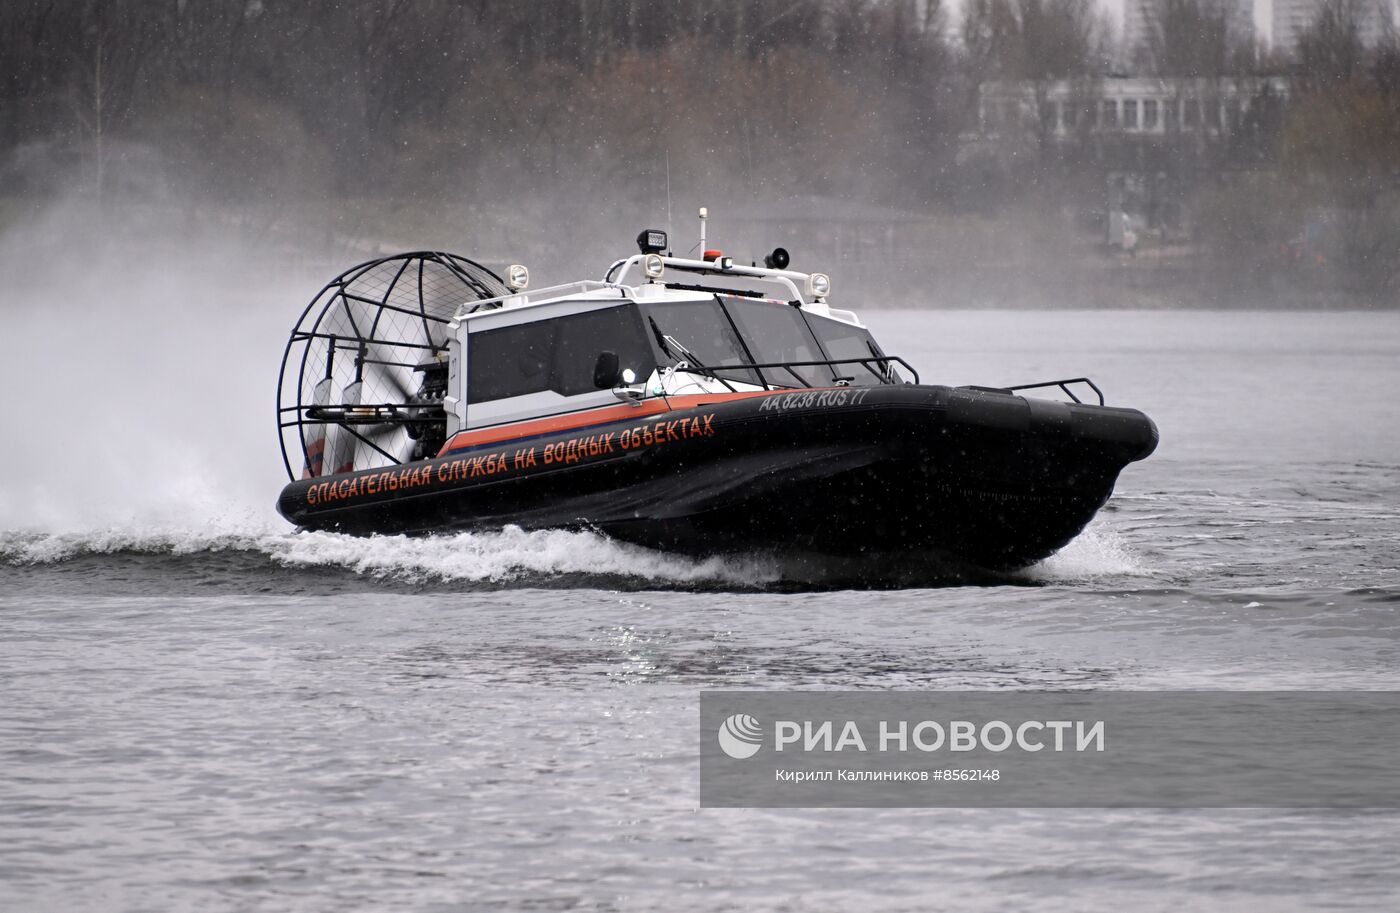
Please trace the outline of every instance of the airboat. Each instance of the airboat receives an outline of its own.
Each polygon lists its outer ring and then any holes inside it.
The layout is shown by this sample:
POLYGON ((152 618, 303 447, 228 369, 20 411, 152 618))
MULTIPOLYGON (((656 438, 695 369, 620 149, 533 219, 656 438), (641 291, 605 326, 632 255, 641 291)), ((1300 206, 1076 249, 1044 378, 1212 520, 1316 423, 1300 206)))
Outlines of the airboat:
POLYGON ((1085 377, 1005 387, 952 387, 923 383, 914 367, 882 347, 854 312, 832 306, 829 275, 794 271, 783 248, 748 266, 704 245, 700 259, 674 256, 665 231, 642 231, 636 253, 614 261, 601 279, 531 290, 526 266, 512 265, 501 274, 467 258, 437 251, 408 252, 362 263, 330 281, 307 306, 286 343, 279 382, 278 422, 288 483, 280 494, 279 513, 301 528, 357 535, 421 535, 515 527, 585 529, 652 548, 696 554, 797 552, 816 555, 948 560, 994 570, 1022 567, 1053 554, 1079 533, 1110 497, 1121 470, 1155 450, 1158 429, 1142 411, 1107 406, 1100 388, 1085 377))

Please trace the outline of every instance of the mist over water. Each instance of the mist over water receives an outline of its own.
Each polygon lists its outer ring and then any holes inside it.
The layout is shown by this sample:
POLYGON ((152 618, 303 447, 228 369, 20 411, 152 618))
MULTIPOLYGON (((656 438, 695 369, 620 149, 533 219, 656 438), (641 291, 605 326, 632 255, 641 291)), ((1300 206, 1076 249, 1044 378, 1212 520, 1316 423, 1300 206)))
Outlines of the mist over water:
MULTIPOLYGON (((827 571, 818 561, 786 566, 773 556, 698 561, 623 545, 587 532, 465 534, 418 541, 296 535, 271 506, 285 479, 273 419, 278 364, 289 327, 326 278, 349 263, 330 265, 323 253, 298 257, 228 235, 197 233, 189 238, 128 213, 110 222, 79 199, 47 209, 28 232, 0 237, 0 265, 16 279, 5 295, 6 347, 0 377, 7 390, 33 390, 35 397, 0 456, 0 552, 9 567, 56 570, 140 559, 156 589, 184 585, 184 575, 168 573, 196 555, 220 580, 225 559, 277 572, 334 567, 364 583, 521 585, 534 582, 761 588, 791 577, 821 584, 827 571), (61 255, 72 247, 84 251, 80 259, 61 255)), ((602 238, 595 253, 597 274, 630 246, 630 237, 602 238)), ((911 334, 916 356, 943 331, 925 332, 911 334)), ((839 579, 859 579, 859 567, 839 579)))
MULTIPOLYGON (((104 525, 164 523, 194 527, 266 515, 266 493, 278 480, 269 448, 280 342, 311 284, 268 275, 255 253, 228 241, 175 243, 168 231, 145 236, 148 245, 126 243, 119 221, 112 238, 84 228, 61 250, 48 243, 34 249, 8 236, 0 246, 0 262, 15 280, 4 290, 5 356, 0 375, 8 391, 24 391, 26 422, 13 428, 0 459, 6 482, 0 489, 0 526, 68 530, 104 525)), ((61 228, 80 228, 66 219, 61 228)))
MULTIPOLYGON (((296 535, 271 507, 285 479, 272 420, 277 368, 288 327, 321 283, 317 277, 269 272, 266 251, 232 245, 177 245, 163 237, 151 249, 176 255, 123 261, 110 246, 94 243, 98 258, 85 269, 22 271, 19 289, 7 310, 6 388, 24 390, 40 378, 44 409, 30 409, 26 427, 0 454, 0 551, 14 567, 51 568, 140 557, 170 571, 191 555, 216 564, 235 557, 272 569, 336 568, 369 581, 406 584, 447 583, 518 585, 531 581, 761 587, 784 578, 782 564, 772 558, 694 560, 627 546, 588 532, 483 533, 411 541, 398 537, 368 541, 330 534, 296 535)), ((11 244, 6 264, 20 267, 22 244, 11 244)), ((600 265, 626 242, 599 250, 600 265)))

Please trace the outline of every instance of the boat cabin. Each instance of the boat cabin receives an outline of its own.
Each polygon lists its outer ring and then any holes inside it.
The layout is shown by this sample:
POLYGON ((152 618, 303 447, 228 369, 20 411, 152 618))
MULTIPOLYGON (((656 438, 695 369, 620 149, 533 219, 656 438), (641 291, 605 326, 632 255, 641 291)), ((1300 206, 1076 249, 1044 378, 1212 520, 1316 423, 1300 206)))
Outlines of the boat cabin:
MULTIPOLYGON (((714 250, 703 261, 677 258, 646 250, 614 264, 602 282, 583 282, 463 304, 448 328, 450 370, 444 404, 449 438, 453 433, 662 396, 875 384, 902 382, 892 363, 853 312, 832 308, 824 301, 830 286, 828 278, 769 267, 737 266, 714 250)), ((529 274, 514 266, 508 273, 515 284, 529 274)))
POLYGON ((525 267, 513 264, 503 277, 463 257, 430 251, 394 255, 357 265, 329 282, 304 310, 284 352, 277 399, 284 460, 289 475, 310 477, 413 462, 437 456, 446 443, 461 433, 594 409, 643 406, 654 398, 788 389, 899 384, 918 377, 900 358, 886 355, 854 313, 829 306, 830 280, 825 274, 789 271, 787 253, 780 248, 765 258, 765 267, 738 265, 715 249, 696 260, 667 255, 666 232, 648 230, 637 237, 640 253, 614 262, 602 279, 533 290, 525 267))

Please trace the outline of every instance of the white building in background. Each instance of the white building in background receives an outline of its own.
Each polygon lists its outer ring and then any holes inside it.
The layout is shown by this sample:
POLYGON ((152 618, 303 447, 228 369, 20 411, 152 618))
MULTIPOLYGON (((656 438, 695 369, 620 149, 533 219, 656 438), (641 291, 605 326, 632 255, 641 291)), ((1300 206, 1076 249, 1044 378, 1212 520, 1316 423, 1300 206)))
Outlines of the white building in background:
MULTIPOLYGON (((1296 48, 1299 37, 1310 27, 1327 0, 1273 0, 1271 30, 1274 49, 1291 54, 1296 48)), ((1394 22, 1395 6, 1393 0, 1350 0, 1357 16, 1362 44, 1367 47, 1373 47, 1385 37, 1387 25, 1394 22)))
POLYGON ((1146 141, 1169 135, 1194 135, 1204 140, 1227 137, 1238 131, 1254 104, 1265 97, 1284 103, 1289 94, 1289 82, 1283 77, 1206 79, 1185 80, 1135 77, 1092 80, 1081 84, 1069 81, 1054 82, 1043 87, 1043 97, 1038 100, 1034 84, 1023 82, 989 82, 980 87, 980 132, 983 137, 1024 137, 1041 127, 1052 140, 1065 141, 1087 136, 1146 141))
MULTIPOLYGON (((1133 60, 1149 53, 1167 0, 1124 0, 1124 44, 1133 60)), ((1196 0, 1202 8, 1217 13, 1224 12, 1227 29, 1237 43, 1250 43, 1254 37, 1254 0, 1196 0)), ((1288 0, 1274 0, 1276 11, 1279 3, 1288 0)))

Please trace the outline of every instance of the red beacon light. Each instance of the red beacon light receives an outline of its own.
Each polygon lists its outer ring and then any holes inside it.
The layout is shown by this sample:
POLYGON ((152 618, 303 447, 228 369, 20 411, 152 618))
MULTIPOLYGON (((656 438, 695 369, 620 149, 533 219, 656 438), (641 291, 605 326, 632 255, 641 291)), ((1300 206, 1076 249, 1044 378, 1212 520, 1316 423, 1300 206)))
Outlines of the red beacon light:
POLYGON ((700 228, 700 240, 699 245, 703 252, 702 257, 705 262, 714 263, 722 270, 729 270, 733 265, 732 258, 724 257, 721 250, 705 248, 705 229, 708 216, 708 209, 702 206, 699 210, 700 228))
POLYGON ((723 256, 722 251, 717 249, 706 249, 703 254, 704 261, 715 264, 721 270, 728 270, 732 268, 733 264, 732 258, 723 256))

